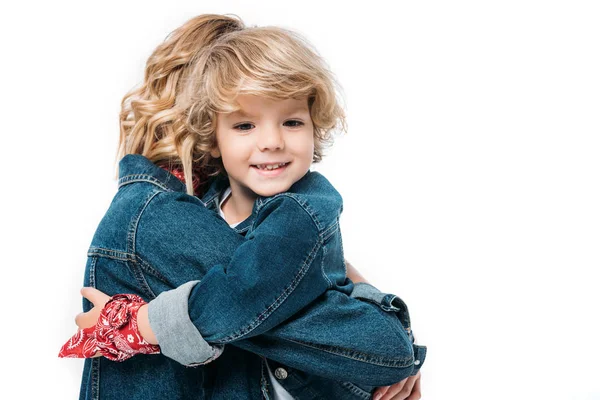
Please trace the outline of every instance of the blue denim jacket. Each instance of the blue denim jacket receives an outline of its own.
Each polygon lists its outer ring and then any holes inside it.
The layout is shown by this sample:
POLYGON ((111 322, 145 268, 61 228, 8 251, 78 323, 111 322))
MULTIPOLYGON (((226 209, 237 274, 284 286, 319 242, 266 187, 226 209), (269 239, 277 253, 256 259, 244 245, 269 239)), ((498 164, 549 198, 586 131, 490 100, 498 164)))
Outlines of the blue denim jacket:
MULTIPOLYGON (((336 388, 341 390, 337 398, 360 398, 377 386, 394 383, 417 371, 425 358, 426 347, 414 345, 407 308, 397 296, 382 294, 370 285, 355 285, 344 276, 343 264, 328 264, 331 259, 325 253, 337 238, 337 222, 342 200, 333 192, 318 215, 302 196, 284 195, 258 199, 255 206, 254 230, 243 237, 233 230, 200 200, 185 193, 185 187, 178 179, 141 156, 129 154, 120 161, 119 189, 95 234, 88 253, 84 283, 109 293, 135 293, 150 301, 163 291, 164 304, 171 304, 187 290, 190 295, 189 320, 187 299, 172 319, 196 324, 196 336, 180 335, 178 346, 192 349, 191 364, 206 363, 192 369, 164 356, 137 356, 120 364, 103 359, 86 360, 80 398, 258 398, 269 395, 262 368, 268 358, 273 371, 285 367, 287 389, 299 399, 310 393, 329 393, 336 388), (291 257, 305 261, 300 265, 287 265, 284 258, 277 259, 261 252, 260 248, 274 250, 285 245, 291 257), (302 228, 303 235, 278 231, 268 221, 277 218, 293 218, 286 223, 302 228), (363 301, 351 295, 362 286, 363 301), (239 360, 238 364, 226 363, 228 359, 239 360), (227 397, 228 390, 238 395, 227 397), (244 248, 253 256, 246 258, 244 248), (206 345, 196 346, 199 340, 206 345)), ((174 337, 168 326, 158 338, 165 356, 169 356, 169 337, 174 337)), ((152 317, 161 307, 150 306, 152 329, 158 328, 152 317)), ((310 190, 301 183, 315 174, 310 172, 294 189, 310 190)), ((92 306, 84 300, 84 311, 92 306)))

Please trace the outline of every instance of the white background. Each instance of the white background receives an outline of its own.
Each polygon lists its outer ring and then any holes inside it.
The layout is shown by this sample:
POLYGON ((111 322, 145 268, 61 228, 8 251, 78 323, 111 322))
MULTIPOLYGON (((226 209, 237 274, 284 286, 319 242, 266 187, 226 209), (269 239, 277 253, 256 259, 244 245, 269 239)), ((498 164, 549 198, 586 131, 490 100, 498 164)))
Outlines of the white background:
POLYGON ((315 45, 343 85, 350 133, 338 140, 318 170, 325 174, 344 196, 343 230, 346 256, 380 290, 398 294, 408 303, 417 339, 429 349, 422 371, 422 399, 600 399, 600 343, 598 272, 600 264, 600 5, 594 1, 432 1, 378 2, 273 1, 253 2, 216 1, 146 2, 23 2, 0 9, 3 179, 1 218, 2 247, 1 342, 4 368, 0 399, 77 399, 82 360, 58 360, 58 349, 75 330, 73 319, 82 307, 78 290, 82 284, 86 251, 94 231, 115 192, 114 162, 118 133, 118 113, 122 96, 142 80, 145 60, 167 34, 193 16, 209 12, 238 14, 248 26, 278 25, 301 32, 315 45))

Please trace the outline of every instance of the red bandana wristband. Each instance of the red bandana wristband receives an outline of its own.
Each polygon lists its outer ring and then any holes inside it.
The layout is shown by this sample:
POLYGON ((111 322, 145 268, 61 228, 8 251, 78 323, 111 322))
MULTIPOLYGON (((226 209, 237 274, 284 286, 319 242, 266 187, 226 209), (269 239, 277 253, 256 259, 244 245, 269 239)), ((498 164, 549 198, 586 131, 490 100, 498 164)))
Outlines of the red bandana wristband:
POLYGON ((141 297, 129 294, 117 294, 106 303, 95 326, 79 330, 68 342, 64 344, 59 353, 60 358, 92 358, 98 351, 105 357, 113 361, 123 361, 137 354, 160 354, 160 347, 146 342, 139 332, 137 322, 137 314, 140 307, 146 303, 141 297))

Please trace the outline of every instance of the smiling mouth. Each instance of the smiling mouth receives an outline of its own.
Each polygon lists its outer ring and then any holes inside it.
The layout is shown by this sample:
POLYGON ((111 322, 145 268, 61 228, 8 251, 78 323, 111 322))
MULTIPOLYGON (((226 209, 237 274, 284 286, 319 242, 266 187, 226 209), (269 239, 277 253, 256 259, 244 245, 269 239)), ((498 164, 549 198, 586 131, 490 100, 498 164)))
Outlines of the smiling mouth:
POLYGON ((276 170, 283 167, 287 166, 290 162, 282 162, 284 163, 266 164, 262 164, 252 165, 252 167, 258 169, 262 171, 267 171, 276 170))

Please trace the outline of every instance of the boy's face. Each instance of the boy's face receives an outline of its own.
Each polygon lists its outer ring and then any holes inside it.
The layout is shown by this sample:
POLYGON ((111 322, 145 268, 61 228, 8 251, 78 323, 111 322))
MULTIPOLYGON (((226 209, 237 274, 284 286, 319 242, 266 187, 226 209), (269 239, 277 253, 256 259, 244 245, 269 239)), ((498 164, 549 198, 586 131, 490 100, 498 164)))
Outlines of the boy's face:
POLYGON ((253 200, 258 196, 270 196, 286 191, 308 171, 313 159, 314 145, 313 126, 308 106, 308 99, 297 100, 293 99, 276 100, 250 95, 241 95, 236 98, 242 109, 234 113, 219 113, 217 117, 217 148, 210 153, 214 157, 221 157, 229 178, 232 191, 253 200))

